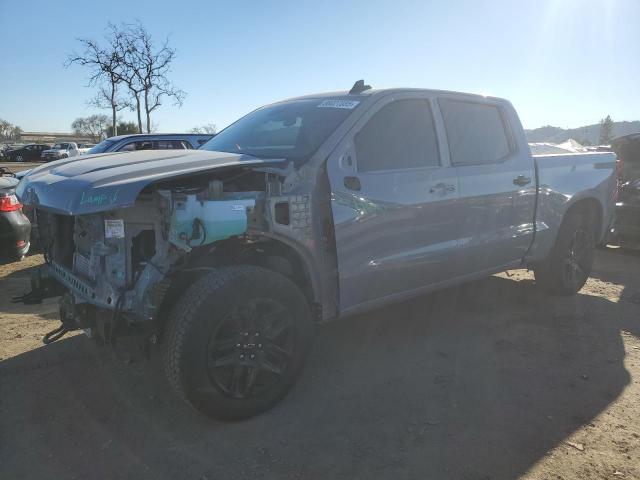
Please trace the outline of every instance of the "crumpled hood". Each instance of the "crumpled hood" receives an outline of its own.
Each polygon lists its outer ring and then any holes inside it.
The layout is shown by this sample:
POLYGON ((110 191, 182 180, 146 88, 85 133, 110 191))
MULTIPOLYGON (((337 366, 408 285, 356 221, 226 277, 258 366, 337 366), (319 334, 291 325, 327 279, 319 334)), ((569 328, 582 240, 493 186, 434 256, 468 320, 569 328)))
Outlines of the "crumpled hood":
POLYGON ((140 192, 148 185, 161 180, 232 167, 282 164, 286 160, 265 160, 246 155, 200 150, 148 150, 144 151, 88 155, 55 161, 31 170, 19 183, 16 192, 22 203, 26 205, 36 205, 40 208, 67 215, 76 215, 93 213, 127 207, 133 205, 140 192))

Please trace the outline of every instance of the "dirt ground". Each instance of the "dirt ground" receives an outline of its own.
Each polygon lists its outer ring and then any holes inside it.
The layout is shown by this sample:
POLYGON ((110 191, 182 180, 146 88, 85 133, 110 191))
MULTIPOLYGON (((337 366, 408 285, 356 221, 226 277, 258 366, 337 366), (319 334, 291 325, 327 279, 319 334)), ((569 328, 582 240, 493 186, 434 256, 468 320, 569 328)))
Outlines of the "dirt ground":
POLYGON ((127 365, 116 359, 109 347, 98 347, 84 335, 71 335, 48 347, 41 346, 42 335, 58 325, 56 300, 30 306, 11 304, 10 298, 27 290, 29 271, 42 261, 35 255, 22 262, 0 266, 0 478, 5 479, 207 479, 266 478, 301 479, 452 479, 471 480, 504 479, 640 479, 640 253, 610 249, 598 252, 593 277, 577 296, 557 299, 537 291, 527 271, 510 272, 354 318, 322 326, 301 381, 281 404, 262 416, 239 423, 223 423, 207 419, 176 398, 165 383, 157 361, 127 365))

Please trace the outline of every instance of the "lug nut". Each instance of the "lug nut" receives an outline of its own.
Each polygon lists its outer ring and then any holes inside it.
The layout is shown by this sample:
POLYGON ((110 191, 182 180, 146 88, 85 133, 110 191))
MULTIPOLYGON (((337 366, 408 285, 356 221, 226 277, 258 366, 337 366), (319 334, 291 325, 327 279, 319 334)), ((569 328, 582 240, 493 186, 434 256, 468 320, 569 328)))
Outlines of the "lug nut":
POLYGON ((241 354, 239 358, 242 360, 242 358, 243 360, 245 356, 243 355, 245 354, 241 354))
POLYGON ((241 346, 241 345, 239 342, 237 345, 236 343, 236 348, 240 348, 241 346))
POLYGON ((258 344, 258 348, 262 348, 262 344, 258 344))
POLYGON ((255 358, 255 355, 253 354, 251 354, 250 358, 253 359, 255 358))

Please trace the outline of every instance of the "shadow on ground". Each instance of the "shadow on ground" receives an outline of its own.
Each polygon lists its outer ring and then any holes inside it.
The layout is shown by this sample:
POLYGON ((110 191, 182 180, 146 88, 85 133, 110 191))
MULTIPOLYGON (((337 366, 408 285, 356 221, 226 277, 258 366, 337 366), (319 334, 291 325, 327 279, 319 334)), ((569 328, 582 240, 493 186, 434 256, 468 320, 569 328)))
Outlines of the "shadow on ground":
POLYGON ((532 282, 493 277, 321 328, 301 382, 277 408, 257 418, 239 423, 221 423, 207 419, 176 399, 164 382, 158 362, 127 366, 115 360, 108 349, 97 349, 90 340, 80 335, 0 362, 0 470, 5 478, 346 478, 393 478, 516 479, 576 429, 592 421, 616 399, 631 379, 625 369, 621 329, 640 336, 633 318, 639 314, 637 304, 581 294, 567 298, 553 298, 537 292, 532 282))

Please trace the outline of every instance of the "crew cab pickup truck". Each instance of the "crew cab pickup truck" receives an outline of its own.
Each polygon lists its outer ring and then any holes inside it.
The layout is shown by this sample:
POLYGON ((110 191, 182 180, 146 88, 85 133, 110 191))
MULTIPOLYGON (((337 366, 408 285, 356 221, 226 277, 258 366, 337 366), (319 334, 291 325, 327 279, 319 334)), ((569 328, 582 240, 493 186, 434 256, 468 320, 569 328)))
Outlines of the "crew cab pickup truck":
POLYGON ((78 156, 89 150, 88 148, 80 148, 76 142, 62 142, 60 143, 56 143, 51 149, 45 150, 41 153, 41 160, 48 162, 56 160, 78 156))
POLYGON ((596 244, 605 236, 614 208, 615 157, 613 153, 564 154, 532 157, 519 119, 510 102, 497 98, 442 91, 411 89, 372 90, 359 80, 350 91, 300 97, 259 108, 229 126, 197 150, 142 151, 89 156, 71 161, 61 160, 32 170, 17 187, 21 201, 36 208, 46 263, 27 298, 60 294, 61 327, 44 338, 48 343, 72 329, 90 329, 91 336, 120 347, 138 337, 151 353, 161 349, 167 379, 198 410, 216 418, 235 419, 251 416, 270 408, 286 394, 300 373, 316 323, 336 319, 512 268, 532 268, 538 285, 552 294, 569 295, 579 291, 589 276, 596 244))

